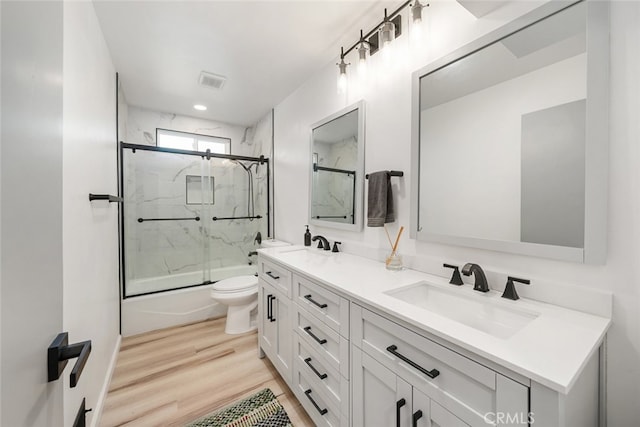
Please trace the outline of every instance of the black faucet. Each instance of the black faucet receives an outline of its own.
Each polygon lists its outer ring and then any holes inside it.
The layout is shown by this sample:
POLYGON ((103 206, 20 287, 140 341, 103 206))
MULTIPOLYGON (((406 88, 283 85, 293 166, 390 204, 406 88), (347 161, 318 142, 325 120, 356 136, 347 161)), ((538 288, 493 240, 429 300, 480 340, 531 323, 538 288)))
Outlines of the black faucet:
POLYGON ((468 263, 463 266, 461 271, 465 276, 469 276, 474 272, 475 278, 474 290, 482 292, 487 292, 490 290, 488 284, 485 274, 481 267, 478 264, 468 263))
POLYGON ((248 254, 249 257, 256 255, 258 255, 257 251, 253 250, 255 251, 250 251, 248 254))
POLYGON ((321 248, 327 251, 331 250, 331 247, 329 241, 324 237, 320 235, 317 235, 312 238, 312 241, 320 240, 319 245, 318 243, 318 248, 321 248))

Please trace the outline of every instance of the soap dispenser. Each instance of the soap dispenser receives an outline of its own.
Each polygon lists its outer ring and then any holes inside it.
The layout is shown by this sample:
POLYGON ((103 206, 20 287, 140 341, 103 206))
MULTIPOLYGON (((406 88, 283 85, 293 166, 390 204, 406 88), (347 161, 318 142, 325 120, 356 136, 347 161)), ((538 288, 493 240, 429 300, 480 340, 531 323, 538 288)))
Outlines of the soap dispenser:
POLYGON ((304 234, 304 246, 311 246, 311 242, 312 236, 309 230, 309 225, 306 225, 306 231, 304 234))

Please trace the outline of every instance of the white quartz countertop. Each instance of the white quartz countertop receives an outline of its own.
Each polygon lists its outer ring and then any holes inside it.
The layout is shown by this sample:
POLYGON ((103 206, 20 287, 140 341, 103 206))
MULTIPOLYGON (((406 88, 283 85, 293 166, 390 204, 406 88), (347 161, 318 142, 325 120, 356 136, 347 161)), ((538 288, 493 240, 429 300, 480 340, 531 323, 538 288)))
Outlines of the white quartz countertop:
POLYGON ((473 291, 473 285, 456 286, 448 284, 448 279, 414 270, 390 271, 386 269, 384 263, 345 253, 333 253, 300 246, 292 246, 285 248, 259 249, 260 255, 286 266, 339 292, 353 300, 358 300, 383 312, 533 380, 551 389, 564 394, 568 392, 593 353, 598 349, 611 323, 611 319, 523 298, 516 301, 501 298, 501 293, 494 291, 484 293, 473 291), (401 300, 385 293, 421 281, 425 281, 436 287, 505 308, 517 309, 537 314, 533 320, 507 338, 499 338, 426 309, 401 300))

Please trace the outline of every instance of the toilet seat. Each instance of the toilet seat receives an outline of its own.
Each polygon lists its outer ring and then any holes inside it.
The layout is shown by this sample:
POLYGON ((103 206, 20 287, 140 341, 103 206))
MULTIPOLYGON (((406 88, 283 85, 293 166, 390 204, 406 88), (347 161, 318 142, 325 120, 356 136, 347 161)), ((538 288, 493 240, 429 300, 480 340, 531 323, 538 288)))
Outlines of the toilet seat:
POLYGON ((219 293, 237 293, 255 289, 257 289, 258 282, 258 278, 253 275, 245 275, 243 276, 237 276, 221 280, 213 284, 212 290, 219 293))

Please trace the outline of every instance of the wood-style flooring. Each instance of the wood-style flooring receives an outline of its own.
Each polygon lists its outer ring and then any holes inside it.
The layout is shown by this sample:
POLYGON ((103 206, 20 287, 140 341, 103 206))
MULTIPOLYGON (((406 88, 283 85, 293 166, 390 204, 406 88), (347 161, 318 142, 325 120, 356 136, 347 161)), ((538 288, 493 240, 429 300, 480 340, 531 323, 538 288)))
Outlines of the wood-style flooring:
POLYGON ((257 353, 257 332, 235 335, 224 335, 225 317, 192 324, 155 331, 135 336, 123 338, 119 355, 103 411, 100 425, 104 427, 125 426, 180 426, 250 395, 266 387, 270 388, 284 407, 295 427, 302 427, 314 425, 297 400, 267 358, 259 359, 257 353))

